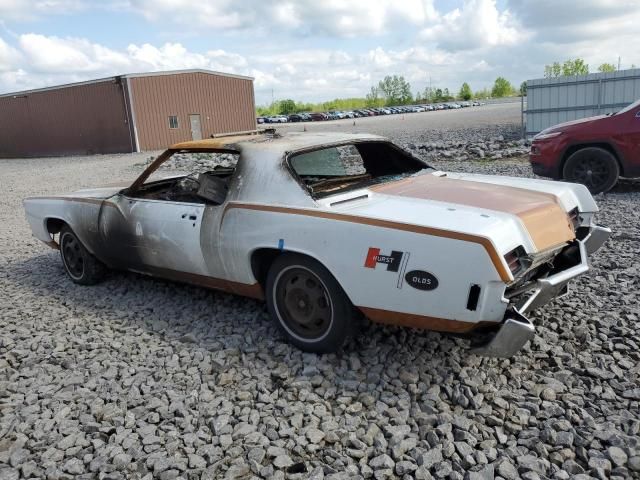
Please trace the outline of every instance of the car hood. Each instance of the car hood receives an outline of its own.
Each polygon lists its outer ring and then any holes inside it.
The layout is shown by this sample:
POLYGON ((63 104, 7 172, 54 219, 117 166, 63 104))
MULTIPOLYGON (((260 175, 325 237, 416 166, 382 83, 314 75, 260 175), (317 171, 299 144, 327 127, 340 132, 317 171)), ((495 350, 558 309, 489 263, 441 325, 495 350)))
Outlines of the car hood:
POLYGON ((505 253, 521 245, 530 253, 540 252, 563 244, 576 238, 568 212, 579 205, 579 198, 559 192, 552 193, 540 188, 528 188, 522 185, 516 187, 488 182, 485 176, 449 177, 439 171, 434 174, 426 174, 374 186, 368 189, 332 197, 328 206, 346 213, 457 232, 489 238, 501 252, 505 253))
MULTIPOLYGON (((132 182, 131 180, 127 181, 122 181, 97 187, 81 189, 63 196, 77 197, 82 198, 104 199, 108 198, 131 186, 132 182)), ((162 176, 162 180, 173 178, 178 178, 184 175, 179 174, 170 174, 172 175, 162 176)))
POLYGON ((99 187, 91 188, 86 188, 75 191, 67 195, 68 196, 82 198, 105 199, 110 197, 116 194, 129 186, 131 182, 126 183, 120 183, 107 185, 99 187))
POLYGON ((607 115, 599 115, 597 116, 593 116, 569 121, 557 124, 542 131, 540 134, 549 133, 557 131, 561 131, 565 128, 583 124, 589 123, 600 120, 607 117, 607 115))

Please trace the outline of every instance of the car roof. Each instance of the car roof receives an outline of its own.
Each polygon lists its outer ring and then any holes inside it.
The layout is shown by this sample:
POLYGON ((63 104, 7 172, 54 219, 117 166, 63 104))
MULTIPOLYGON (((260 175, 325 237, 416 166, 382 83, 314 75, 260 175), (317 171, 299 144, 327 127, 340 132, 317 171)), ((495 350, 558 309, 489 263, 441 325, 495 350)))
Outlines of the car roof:
POLYGON ((289 132, 281 134, 269 134, 255 132, 191 141, 177 143, 168 148, 172 150, 220 150, 232 152, 240 152, 244 146, 263 144, 271 150, 281 150, 282 153, 331 145, 332 144, 369 141, 389 141, 384 137, 370 134, 358 133, 328 132, 289 132))

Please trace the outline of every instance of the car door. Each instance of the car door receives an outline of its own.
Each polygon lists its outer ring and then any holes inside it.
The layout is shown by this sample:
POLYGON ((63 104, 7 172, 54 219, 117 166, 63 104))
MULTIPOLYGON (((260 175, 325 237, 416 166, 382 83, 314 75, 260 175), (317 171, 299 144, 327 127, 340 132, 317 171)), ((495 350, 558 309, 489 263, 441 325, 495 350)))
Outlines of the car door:
POLYGON ((132 198, 122 194, 118 194, 105 202, 101 212, 99 225, 100 233, 104 243, 106 255, 114 264, 128 269, 171 276, 175 272, 204 275, 208 272, 202 253, 200 241, 201 226, 205 205, 201 204, 150 199, 132 198))

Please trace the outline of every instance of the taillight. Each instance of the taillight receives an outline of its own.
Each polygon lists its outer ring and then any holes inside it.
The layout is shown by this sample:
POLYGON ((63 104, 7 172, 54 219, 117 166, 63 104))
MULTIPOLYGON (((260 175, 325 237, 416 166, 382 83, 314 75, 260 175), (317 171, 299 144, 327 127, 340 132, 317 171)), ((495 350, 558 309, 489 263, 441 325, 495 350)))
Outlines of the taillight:
POLYGON ((513 250, 505 255, 505 259, 512 274, 514 275, 521 269, 521 265, 519 261, 519 259, 515 251, 516 250, 513 250))
POLYGON ((504 257, 512 274, 514 277, 523 270, 527 268, 532 264, 524 249, 521 245, 504 255, 504 257))
POLYGON ((580 224, 579 211, 577 207, 568 212, 569 219, 570 219, 573 226, 574 230, 578 228, 580 224))

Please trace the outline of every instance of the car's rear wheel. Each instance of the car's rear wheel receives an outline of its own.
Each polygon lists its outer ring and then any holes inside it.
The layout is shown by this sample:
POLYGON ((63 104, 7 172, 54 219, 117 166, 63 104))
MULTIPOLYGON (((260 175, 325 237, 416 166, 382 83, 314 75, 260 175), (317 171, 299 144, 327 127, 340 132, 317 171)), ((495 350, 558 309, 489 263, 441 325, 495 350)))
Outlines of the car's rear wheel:
POLYGON ((563 178, 568 181, 584 184, 593 193, 599 193, 608 191, 617 183, 619 175, 619 166, 614 156, 607 150, 597 147, 587 147, 579 150, 572 154, 566 161, 563 171, 563 178))
POLYGON ((305 351, 321 353, 334 352, 342 346, 357 324, 354 307, 338 283, 327 269, 315 260, 299 254, 284 254, 275 259, 268 272, 266 286, 267 307, 274 320, 292 344, 305 351))
POLYGON ((106 269, 104 265, 92 255, 87 250, 72 230, 68 226, 64 226, 61 230, 59 239, 60 251, 63 265, 68 275, 75 283, 83 285, 92 285, 101 281, 104 277, 106 269))

